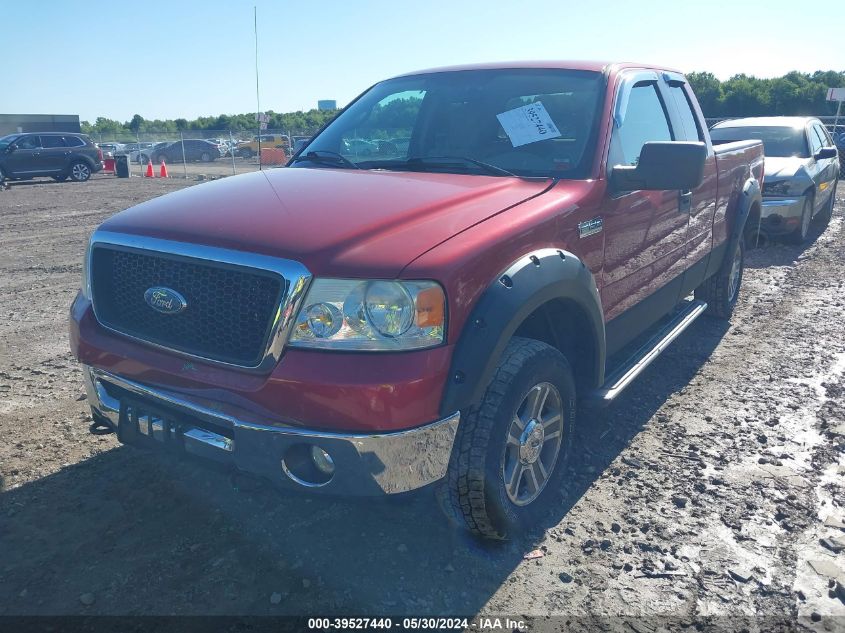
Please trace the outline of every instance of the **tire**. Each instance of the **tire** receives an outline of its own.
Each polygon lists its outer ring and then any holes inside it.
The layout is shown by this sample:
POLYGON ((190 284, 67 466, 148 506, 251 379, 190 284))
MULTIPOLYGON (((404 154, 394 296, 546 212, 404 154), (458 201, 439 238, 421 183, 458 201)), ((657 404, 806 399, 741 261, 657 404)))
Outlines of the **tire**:
POLYGON ((802 209, 802 213, 799 227, 787 236, 787 240, 791 243, 796 244, 801 244, 805 242, 809 233, 810 228, 812 221, 812 214, 814 203, 813 196, 807 193, 804 197, 804 203, 802 209))
POLYGON ((835 204, 836 196, 836 191, 838 183, 838 178, 833 182, 833 187, 828 202, 822 210, 817 215, 814 219, 818 227, 826 228, 831 220, 835 204))
POLYGON ((708 306, 706 313, 712 317, 723 320, 729 320, 737 303, 740 292, 744 268, 745 240, 739 238, 732 253, 726 256, 718 272, 695 289, 695 298, 706 302, 708 306))
POLYGON ((480 402, 466 411, 460 423, 446 478, 436 491, 440 505, 448 517, 477 536, 500 540, 514 537, 538 524, 549 508, 549 503, 558 493, 571 451, 574 433, 576 398, 574 378, 568 361, 557 349, 536 340, 514 337, 506 347, 499 365, 480 402))
POLYGON ((200 156, 201 163, 202 162, 211 162, 212 158, 211 154, 208 152, 203 152, 200 156))
POLYGON ((156 160, 157 164, 161 164, 163 161, 166 162, 170 162, 166 154, 159 154, 156 158, 156 160))
POLYGON ((58 175, 52 176, 52 179, 57 182, 63 182, 67 180, 69 175, 65 174, 60 174, 62 175, 58 175))
POLYGON ((6 174, 2 168, 0 168, 0 189, 1 189, 5 188, 6 174))
POLYGON ((91 169, 89 165, 82 161, 76 161, 70 165, 69 172, 70 179, 76 182, 84 182, 90 179, 91 175, 91 169))
POLYGON ((246 159, 249 159, 253 157, 254 153, 251 148, 245 148, 240 151, 241 156, 246 159))

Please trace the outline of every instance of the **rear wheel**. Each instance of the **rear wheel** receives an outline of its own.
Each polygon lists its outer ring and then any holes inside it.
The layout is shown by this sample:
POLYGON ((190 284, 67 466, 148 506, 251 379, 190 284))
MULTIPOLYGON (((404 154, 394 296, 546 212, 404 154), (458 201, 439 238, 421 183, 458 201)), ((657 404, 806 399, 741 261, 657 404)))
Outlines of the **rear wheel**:
POLYGON ((242 157, 246 159, 252 158, 253 154, 253 151, 249 148, 242 148, 239 153, 242 157))
POLYGON ((731 252, 725 258, 718 272, 695 289, 695 298, 704 301, 708 304, 707 314, 716 318, 726 320, 730 319, 739 297, 744 268, 745 239, 739 239, 731 252))
POLYGON ((69 171, 70 178, 76 182, 86 182, 91 176, 91 169, 86 163, 79 161, 71 164, 69 171))
POLYGON ((791 243, 798 244, 805 242, 809 233, 812 217, 812 213, 814 202, 812 195, 808 194, 804 196, 804 203, 802 209, 802 213, 799 226, 793 232, 789 234, 788 239, 791 243))
POLYGON ((461 421, 446 480, 437 492, 441 505, 448 515, 473 533, 486 538, 503 539, 515 536, 537 524, 548 510, 550 501, 558 494, 573 440, 575 413, 575 387, 571 368, 565 357, 556 349, 539 341, 516 337, 506 347, 499 365, 480 402, 469 409, 461 421))
POLYGON ((211 154, 208 152, 203 152, 200 156, 201 161, 204 162, 209 162, 213 159, 212 158, 211 154))

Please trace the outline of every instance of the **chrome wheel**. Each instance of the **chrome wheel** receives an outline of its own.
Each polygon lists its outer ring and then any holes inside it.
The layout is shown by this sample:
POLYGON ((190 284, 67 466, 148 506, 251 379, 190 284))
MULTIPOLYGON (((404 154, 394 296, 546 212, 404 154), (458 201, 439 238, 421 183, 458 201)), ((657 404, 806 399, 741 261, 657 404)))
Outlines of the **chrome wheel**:
POLYGON ((210 162, 211 160, 211 156, 209 153, 205 152, 201 154, 201 161, 204 162, 210 162))
POLYGON ((509 426, 502 464, 502 474, 507 496, 516 506, 524 506, 535 500, 543 490, 555 467, 559 455, 563 437, 563 413, 562 400, 558 389, 550 383, 544 382, 533 387, 526 396, 509 426))
POLYGON ((71 178, 75 181, 80 182, 85 181, 89 179, 91 174, 90 169, 86 164, 82 163, 75 163, 71 169, 71 178))
POLYGON ((737 245, 728 281, 728 301, 731 302, 735 299, 738 293, 741 281, 743 269, 742 262, 742 251, 739 245, 737 245))

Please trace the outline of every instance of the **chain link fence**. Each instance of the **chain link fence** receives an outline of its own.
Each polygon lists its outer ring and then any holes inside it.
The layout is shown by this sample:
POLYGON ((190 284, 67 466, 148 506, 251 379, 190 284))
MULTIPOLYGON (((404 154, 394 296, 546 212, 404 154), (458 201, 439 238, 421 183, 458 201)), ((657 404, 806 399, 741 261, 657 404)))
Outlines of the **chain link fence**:
POLYGON ((168 176, 190 178, 219 177, 283 166, 302 143, 308 140, 316 130, 267 129, 260 132, 227 130, 147 130, 133 134, 124 132, 116 134, 93 133, 88 135, 103 151, 106 158, 128 154, 133 175, 145 175, 151 167, 156 175, 160 174, 162 162, 167 166, 168 176))

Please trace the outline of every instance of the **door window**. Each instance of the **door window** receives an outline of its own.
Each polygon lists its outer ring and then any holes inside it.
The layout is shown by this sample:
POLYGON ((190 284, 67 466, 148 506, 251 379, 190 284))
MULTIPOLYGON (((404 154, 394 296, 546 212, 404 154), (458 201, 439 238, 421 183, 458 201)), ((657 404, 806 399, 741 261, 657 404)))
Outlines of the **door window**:
POLYGON ((810 153, 813 157, 820 151, 823 145, 822 141, 819 136, 813 125, 808 130, 809 141, 810 145, 810 153))
POLYGON ((824 147, 833 147, 834 144, 826 128, 822 125, 817 123, 814 127, 824 147))
POLYGON ((85 145, 84 141, 81 138, 73 136, 64 137, 66 143, 68 147, 80 147, 85 145))
POLYGON ((683 136, 682 140, 691 141, 703 141, 703 136, 694 113, 687 94, 682 84, 670 86, 669 92, 673 99, 682 125, 682 130, 678 130, 678 136, 683 136))
POLYGON ((59 136, 45 136, 47 135, 39 137, 41 138, 41 146, 46 149, 53 148, 60 148, 66 146, 63 137, 59 136))
POLYGON ((625 116, 622 126, 615 129, 611 142, 610 157, 610 164, 637 165, 643 144, 650 141, 670 141, 674 139, 664 106, 654 82, 637 84, 631 91, 625 116))
POLYGON ((16 142, 17 147, 21 149, 31 150, 40 148, 40 141, 38 136, 31 135, 23 137, 16 142))

